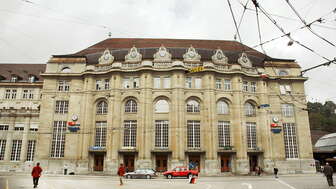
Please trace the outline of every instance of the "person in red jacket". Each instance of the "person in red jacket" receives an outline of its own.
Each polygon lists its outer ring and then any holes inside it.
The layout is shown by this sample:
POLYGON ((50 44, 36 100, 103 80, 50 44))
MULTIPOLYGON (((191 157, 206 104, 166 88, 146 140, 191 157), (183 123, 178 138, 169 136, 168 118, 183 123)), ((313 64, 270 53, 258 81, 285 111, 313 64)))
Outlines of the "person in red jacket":
POLYGON ((39 179, 41 175, 42 169, 40 166, 40 163, 37 163, 36 165, 32 170, 31 174, 33 178, 34 189, 35 188, 36 188, 38 184, 39 179))
POLYGON ((125 172, 125 168, 123 164, 121 163, 117 173, 119 175, 120 181, 120 185, 123 185, 122 177, 124 176, 125 172))

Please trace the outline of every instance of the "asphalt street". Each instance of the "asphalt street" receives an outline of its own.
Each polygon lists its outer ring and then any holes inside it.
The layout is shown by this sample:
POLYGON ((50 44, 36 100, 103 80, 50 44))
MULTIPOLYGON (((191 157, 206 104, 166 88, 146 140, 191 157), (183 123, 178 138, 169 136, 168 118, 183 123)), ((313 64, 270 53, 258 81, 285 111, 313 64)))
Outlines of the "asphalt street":
MULTIPOLYGON (((184 178, 176 179, 154 178, 156 179, 124 179, 124 185, 120 187, 118 177, 106 176, 50 176, 41 176, 38 188, 41 189, 91 189, 95 188, 100 189, 111 189, 115 188, 132 189, 177 189, 175 188, 184 189, 261 189, 325 189, 329 188, 326 181, 326 178, 319 174, 314 175, 292 175, 280 176, 277 180, 271 176, 241 176, 219 177, 201 177, 196 180, 196 184, 188 184, 188 180, 184 178)), ((16 176, 0 176, 0 189, 22 189, 33 188, 32 180, 30 176, 26 175, 16 176)))

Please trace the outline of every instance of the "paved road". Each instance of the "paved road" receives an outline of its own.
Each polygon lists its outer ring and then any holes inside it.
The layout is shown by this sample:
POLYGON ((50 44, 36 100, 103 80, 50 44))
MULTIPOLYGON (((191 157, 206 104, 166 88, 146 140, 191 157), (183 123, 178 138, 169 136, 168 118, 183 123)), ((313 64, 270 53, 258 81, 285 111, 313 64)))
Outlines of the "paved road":
MULTIPOLYGON (((328 188, 326 180, 322 175, 293 175, 289 176, 280 176, 279 180, 270 176, 254 177, 249 176, 233 177, 202 177, 196 180, 196 184, 188 184, 186 179, 172 179, 170 180, 162 178, 158 178, 149 180, 143 179, 124 179, 125 184, 123 186, 119 186, 119 181, 117 177, 101 176, 43 176, 40 180, 39 189, 91 189, 95 188, 100 189, 110 189, 114 188, 133 189, 177 189, 175 188, 184 189, 260 189, 326 189, 328 188)), ((0 189, 21 189, 33 188, 32 185, 32 179, 28 176, 0 176, 0 189), (7 187, 7 180, 8 182, 8 188, 7 187)))

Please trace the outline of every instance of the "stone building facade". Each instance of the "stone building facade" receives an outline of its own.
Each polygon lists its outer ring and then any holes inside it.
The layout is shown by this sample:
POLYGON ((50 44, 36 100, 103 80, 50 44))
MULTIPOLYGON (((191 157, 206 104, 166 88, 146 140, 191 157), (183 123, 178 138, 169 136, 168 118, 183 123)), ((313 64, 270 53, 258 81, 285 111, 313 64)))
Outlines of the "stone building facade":
POLYGON ((40 97, 43 84, 43 80, 40 76, 40 73, 45 71, 45 65, 33 64, 1 64, 0 67, 0 171, 29 171, 35 159, 36 147, 38 137, 39 119, 40 112, 39 108, 41 102, 40 97))
POLYGON ((254 171, 256 166, 262 167, 264 171, 271 172, 276 165, 282 173, 314 172, 308 117, 303 83, 308 79, 300 75, 300 66, 293 60, 271 58, 244 45, 233 41, 204 40, 146 39, 111 39, 105 40, 74 54, 66 55, 54 55, 47 63, 43 78, 43 85, 40 110, 40 124, 38 134, 36 159, 42 163, 46 171, 60 173, 64 166, 77 173, 103 172, 109 174, 115 174, 119 164, 124 163, 129 171, 139 168, 151 168, 162 171, 182 165, 199 169, 201 174, 214 175, 230 173, 247 174, 254 171))

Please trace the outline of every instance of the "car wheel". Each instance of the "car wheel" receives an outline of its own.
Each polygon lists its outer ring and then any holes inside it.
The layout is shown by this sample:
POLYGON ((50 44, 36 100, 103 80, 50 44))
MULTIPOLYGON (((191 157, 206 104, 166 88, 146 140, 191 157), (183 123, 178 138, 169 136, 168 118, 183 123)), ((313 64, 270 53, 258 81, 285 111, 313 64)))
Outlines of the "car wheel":
POLYGON ((169 179, 172 179, 172 175, 167 175, 168 180, 169 179))
POLYGON ((151 179, 151 176, 150 175, 146 175, 146 179, 151 179))
POLYGON ((127 179, 131 179, 132 178, 131 175, 127 175, 126 177, 127 179))
POLYGON ((194 176, 192 174, 187 174, 189 175, 186 177, 191 178, 194 176))

